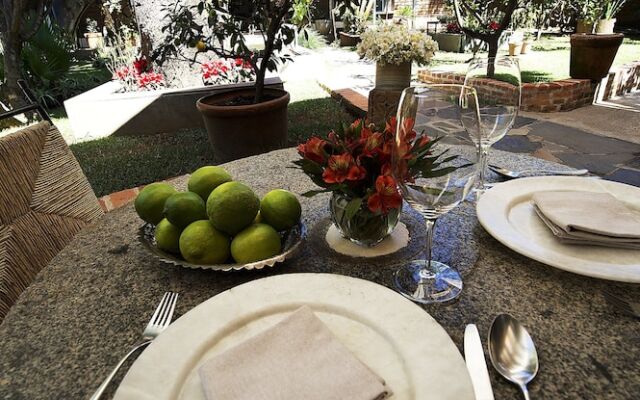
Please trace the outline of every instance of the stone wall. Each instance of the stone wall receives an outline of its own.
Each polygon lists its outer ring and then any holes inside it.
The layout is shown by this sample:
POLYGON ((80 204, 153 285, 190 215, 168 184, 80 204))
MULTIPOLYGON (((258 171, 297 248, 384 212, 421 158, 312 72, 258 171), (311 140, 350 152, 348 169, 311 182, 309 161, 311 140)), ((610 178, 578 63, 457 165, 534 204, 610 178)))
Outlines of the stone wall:
MULTIPOLYGON (((416 5, 414 11, 415 16, 433 16, 441 14, 445 14, 446 8, 446 0, 415 0, 416 5)), ((413 0, 395 0, 394 5, 395 9, 398 9, 407 6, 411 7, 413 4, 413 0)))

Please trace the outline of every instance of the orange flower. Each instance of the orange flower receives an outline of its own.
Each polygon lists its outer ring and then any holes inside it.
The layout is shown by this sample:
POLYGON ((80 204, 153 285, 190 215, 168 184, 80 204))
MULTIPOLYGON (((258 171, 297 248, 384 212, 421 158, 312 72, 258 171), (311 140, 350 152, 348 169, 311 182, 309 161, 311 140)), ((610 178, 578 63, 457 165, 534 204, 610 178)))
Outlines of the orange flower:
POLYGON ((400 208, 402 201, 402 197, 398 192, 395 180, 390 176, 381 175, 376 179, 375 186, 376 192, 369 196, 367 204, 370 211, 377 213, 387 214, 391 210, 400 208))
POLYGON ((316 137, 313 137, 304 144, 300 144, 297 149, 300 155, 310 160, 320 164, 324 164, 327 156, 325 149, 327 142, 323 140, 316 137))
POLYGON ((346 180, 351 181, 355 181, 363 179, 366 174, 366 170, 362 166, 357 165, 353 157, 347 153, 339 155, 333 155, 328 158, 328 166, 324 169, 322 177, 325 182, 330 184, 337 183, 341 183, 346 180))

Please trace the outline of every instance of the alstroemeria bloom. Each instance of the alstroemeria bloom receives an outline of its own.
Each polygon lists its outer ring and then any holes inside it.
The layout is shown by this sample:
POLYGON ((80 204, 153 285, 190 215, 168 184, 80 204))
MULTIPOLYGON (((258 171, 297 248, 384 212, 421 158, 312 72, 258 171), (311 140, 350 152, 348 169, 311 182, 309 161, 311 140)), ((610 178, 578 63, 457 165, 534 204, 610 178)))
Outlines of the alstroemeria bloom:
POLYGON ((325 182, 330 184, 337 183, 341 183, 346 180, 351 181, 356 181, 364 178, 366 174, 366 170, 362 166, 357 165, 353 157, 347 153, 330 156, 328 160, 328 166, 324 169, 322 177, 325 182))
POLYGON ((327 155, 324 147, 328 144, 326 141, 316 137, 313 137, 305 143, 299 145, 297 149, 300 155, 310 160, 320 164, 324 164, 327 155))
POLYGON ((370 211, 377 213, 387 214, 390 210, 399 208, 402 203, 402 198, 397 189, 395 180, 390 176, 381 175, 376 179, 375 186, 376 192, 369 196, 367 204, 370 211))

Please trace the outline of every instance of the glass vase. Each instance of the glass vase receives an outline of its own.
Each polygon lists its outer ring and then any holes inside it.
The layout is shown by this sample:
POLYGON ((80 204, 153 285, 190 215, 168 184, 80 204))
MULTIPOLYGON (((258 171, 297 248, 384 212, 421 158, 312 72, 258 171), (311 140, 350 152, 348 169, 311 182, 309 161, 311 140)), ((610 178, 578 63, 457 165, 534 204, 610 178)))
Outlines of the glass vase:
POLYGON ((368 208, 366 202, 363 202, 359 208, 350 219, 347 215, 347 206, 353 198, 341 193, 334 192, 330 200, 330 213, 332 221, 343 237, 363 247, 372 247, 378 244, 388 236, 393 231, 399 220, 400 209, 392 209, 386 214, 379 214, 371 212, 368 208))

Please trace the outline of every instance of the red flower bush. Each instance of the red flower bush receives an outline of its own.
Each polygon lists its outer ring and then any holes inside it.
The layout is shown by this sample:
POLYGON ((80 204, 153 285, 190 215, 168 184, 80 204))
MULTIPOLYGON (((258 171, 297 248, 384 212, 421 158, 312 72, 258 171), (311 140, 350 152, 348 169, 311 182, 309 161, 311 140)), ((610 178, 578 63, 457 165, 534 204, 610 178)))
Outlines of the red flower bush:
POLYGON ((499 30, 500 28, 500 24, 495 21, 491 21, 488 25, 487 27, 490 32, 495 32, 499 30))
POLYGON ((219 59, 206 62, 202 64, 201 69, 203 82, 207 85, 227 84, 245 82, 249 82, 255 80, 255 72, 251 64, 241 58, 234 59, 219 59))
POLYGON ((338 192, 357 200, 372 213, 386 215, 392 210, 401 209, 402 199, 392 172, 392 156, 396 155, 395 176, 407 181, 412 181, 417 171, 429 170, 437 157, 431 157, 431 148, 435 141, 430 141, 427 136, 417 141, 413 120, 405 120, 396 141, 396 121, 393 117, 382 130, 362 120, 357 120, 350 125, 344 124, 329 133, 326 138, 313 137, 298 146, 298 151, 302 158, 294 162, 299 167, 322 189, 305 193, 307 197, 324 192, 338 192))
POLYGON ((447 24, 446 28, 446 32, 449 33, 454 33, 456 34, 461 33, 461 29, 457 22, 451 22, 447 24))
POLYGON ((134 60, 131 66, 123 66, 115 70, 112 77, 120 82, 124 91, 147 90, 156 90, 166 86, 164 76, 160 73, 154 72, 146 58, 140 57, 134 60))

